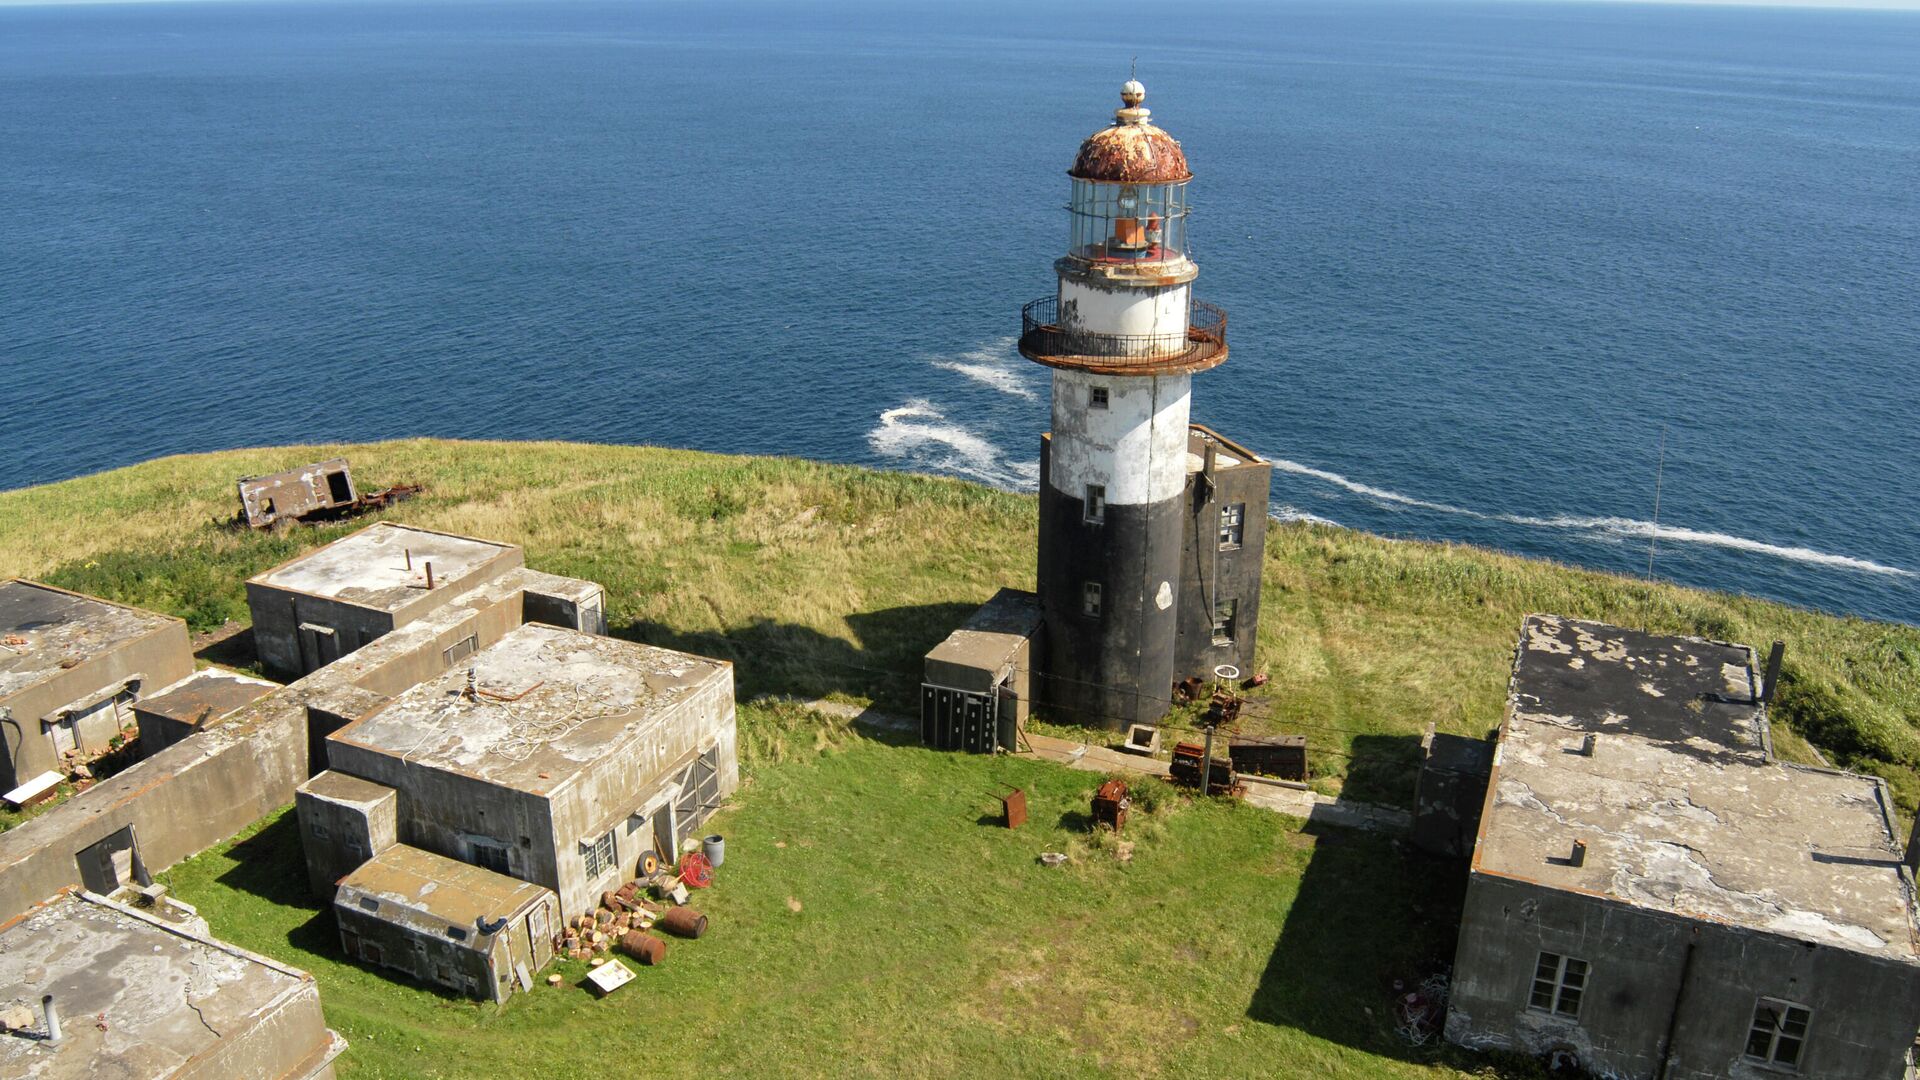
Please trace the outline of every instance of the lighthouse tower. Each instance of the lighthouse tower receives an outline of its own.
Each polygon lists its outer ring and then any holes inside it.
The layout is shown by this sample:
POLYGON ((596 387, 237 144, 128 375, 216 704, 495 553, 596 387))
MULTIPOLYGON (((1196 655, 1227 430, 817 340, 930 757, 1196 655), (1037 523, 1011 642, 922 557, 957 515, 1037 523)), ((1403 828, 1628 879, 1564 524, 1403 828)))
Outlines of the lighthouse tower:
POLYGON ((1186 248, 1188 163, 1178 142, 1150 121, 1141 83, 1128 81, 1112 125, 1086 138, 1071 169, 1070 238, 1067 254, 1055 262, 1057 293, 1025 305, 1020 350, 1025 357, 1053 369, 1051 431, 1042 443, 1038 584, 1045 629, 1045 662, 1038 697, 1061 718, 1110 729, 1155 720, 1167 711, 1174 674, 1190 454, 1189 399, 1191 376, 1226 361, 1225 313, 1190 295, 1198 271, 1186 248))

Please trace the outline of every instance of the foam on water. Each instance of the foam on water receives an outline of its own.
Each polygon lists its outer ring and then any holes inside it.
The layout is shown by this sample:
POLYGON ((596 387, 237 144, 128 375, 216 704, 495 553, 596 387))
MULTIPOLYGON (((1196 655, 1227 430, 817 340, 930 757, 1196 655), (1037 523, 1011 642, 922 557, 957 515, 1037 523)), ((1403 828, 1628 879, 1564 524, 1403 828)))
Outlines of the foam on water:
POLYGON ((1029 401, 1038 400, 1039 395, 1027 373, 1031 367, 1014 352, 1015 337, 1007 336, 952 358, 936 359, 932 366, 957 373, 987 388, 1029 401))
POLYGON ((1038 482, 1038 462, 1009 459, 1007 454, 984 437, 947 418, 946 414, 927 399, 917 398, 881 413, 879 424, 867 433, 868 444, 876 454, 900 461, 915 468, 971 478, 1008 490, 1035 490, 1038 482))

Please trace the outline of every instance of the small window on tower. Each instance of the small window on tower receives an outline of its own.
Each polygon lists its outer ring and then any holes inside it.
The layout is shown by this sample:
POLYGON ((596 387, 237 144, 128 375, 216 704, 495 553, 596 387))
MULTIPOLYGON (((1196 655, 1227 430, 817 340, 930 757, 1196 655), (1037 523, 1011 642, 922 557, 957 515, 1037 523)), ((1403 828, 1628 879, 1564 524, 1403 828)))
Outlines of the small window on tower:
POLYGON ((1086 581, 1083 585, 1083 614, 1090 617, 1100 617, 1102 610, 1102 586, 1098 583, 1086 581))
POLYGON ((1101 523, 1104 519, 1105 497, 1105 490, 1103 485, 1087 485, 1084 506, 1085 521, 1092 523, 1101 523))
POLYGON ((1089 389, 1089 408, 1105 410, 1109 408, 1109 389, 1104 386, 1094 386, 1089 389))
POLYGON ((1222 507, 1221 511, 1219 537, 1219 549, 1224 550, 1238 548, 1242 545, 1244 534, 1245 503, 1237 503, 1222 507))

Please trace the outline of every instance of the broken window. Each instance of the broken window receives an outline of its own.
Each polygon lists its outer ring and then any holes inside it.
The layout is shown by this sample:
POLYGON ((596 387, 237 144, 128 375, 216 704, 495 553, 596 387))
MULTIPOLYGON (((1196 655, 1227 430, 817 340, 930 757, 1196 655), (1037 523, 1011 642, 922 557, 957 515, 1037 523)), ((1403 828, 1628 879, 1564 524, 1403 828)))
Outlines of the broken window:
POLYGON ((1221 508, 1218 547, 1223 550, 1238 548, 1242 545, 1244 533, 1245 503, 1234 503, 1221 508))
POLYGON ((484 839, 474 838, 469 840, 470 860, 473 864, 501 874, 510 874, 507 845, 484 839))
POLYGON ((1089 387, 1089 408, 1105 410, 1109 408, 1109 389, 1104 386, 1089 387))
POLYGON ((1756 1005, 1745 1052, 1747 1058, 1775 1066, 1797 1068, 1800 1063, 1810 1021, 1810 1010, 1785 1001, 1762 997, 1756 1005))
POLYGON ((1586 961, 1547 952, 1540 952, 1536 968, 1529 1003, 1531 1008, 1558 1016, 1573 1017, 1577 1016, 1590 967, 1586 961))
POLYGON ((1088 484, 1086 488, 1084 511, 1085 520, 1090 523, 1100 523, 1104 520, 1105 497, 1105 489, 1103 485, 1096 485, 1088 484))
POLYGON ((595 879, 613 868, 616 861, 615 830, 611 829, 588 847, 585 854, 586 875, 589 880, 595 879))
POLYGON ((1235 639, 1235 628, 1237 612, 1237 599, 1229 599, 1216 603, 1212 627, 1212 643, 1217 646, 1232 645, 1235 639))
POLYGON ((1086 581, 1083 585, 1083 614, 1092 617, 1097 617, 1101 616, 1102 600, 1102 586, 1098 583, 1086 581))

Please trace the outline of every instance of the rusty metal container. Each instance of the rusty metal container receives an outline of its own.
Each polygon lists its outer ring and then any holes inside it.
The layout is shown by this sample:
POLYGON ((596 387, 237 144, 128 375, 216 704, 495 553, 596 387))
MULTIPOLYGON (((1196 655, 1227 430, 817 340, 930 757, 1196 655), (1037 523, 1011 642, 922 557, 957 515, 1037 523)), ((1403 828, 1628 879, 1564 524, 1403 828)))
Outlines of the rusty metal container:
POLYGON ((708 926, 707 917, 688 907, 676 907, 670 909, 658 917, 655 924, 658 929, 682 938, 696 939, 704 935, 708 926))
POLYGON ((1130 806, 1130 789, 1124 781, 1113 779, 1102 784, 1092 799, 1092 816, 1095 824, 1106 824, 1117 832, 1124 827, 1130 806))
POLYGON ((639 931, 632 931, 623 935, 618 941, 618 951, 637 960, 643 965, 652 966, 659 964, 663 960, 667 942, 659 938, 639 931))

